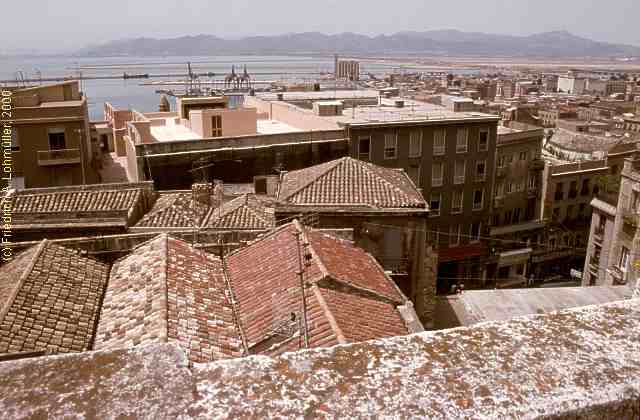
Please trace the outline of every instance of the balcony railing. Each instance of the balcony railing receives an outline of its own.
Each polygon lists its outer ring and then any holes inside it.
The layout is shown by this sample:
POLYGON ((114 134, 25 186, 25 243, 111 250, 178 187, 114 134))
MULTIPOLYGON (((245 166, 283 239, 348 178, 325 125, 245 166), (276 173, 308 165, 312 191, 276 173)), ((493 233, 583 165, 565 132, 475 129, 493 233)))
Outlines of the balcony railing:
POLYGON ((537 188, 532 188, 528 189, 528 198, 530 199, 537 198, 538 196, 538 192, 537 188))
POLYGON ((533 171, 539 171, 544 169, 545 167, 545 162, 543 159, 539 158, 535 158, 529 162, 529 169, 533 171))
POLYGON ((37 154, 37 159, 40 166, 60 165, 69 164, 77 164, 81 162, 81 155, 79 149, 56 149, 58 150, 38 151, 37 154))
POLYGON ((640 214, 639 214, 635 212, 627 212, 623 214, 623 223, 634 228, 636 228, 640 227, 640 214))
POLYGON ((576 190, 570 190, 568 195, 570 199, 573 199, 577 197, 578 191, 576 190))
POLYGON ((615 266, 611 266, 608 271, 611 276, 612 276, 614 285, 624 285, 626 284, 625 271, 620 268, 621 267, 615 266))
POLYGON ((465 182, 465 176, 455 176, 454 179, 454 184, 458 185, 460 184, 464 184, 465 182))
POLYGON ((561 191, 556 191, 554 197, 556 201, 560 201, 564 199, 564 193, 561 191))
POLYGON ((596 239, 602 240, 604 236, 605 230, 603 227, 596 227, 594 231, 594 235, 596 239))
POLYGON ((498 167, 496 173, 497 177, 500 178, 506 177, 508 172, 508 168, 504 167, 498 167))
POLYGON ((494 200, 494 208, 501 208, 504 206, 505 202, 505 201, 504 197, 495 197, 494 200))
POLYGON ((376 259, 384 269, 385 271, 389 271, 395 274, 403 274, 405 275, 409 273, 409 259, 405 258, 397 258, 383 257, 377 256, 376 259))

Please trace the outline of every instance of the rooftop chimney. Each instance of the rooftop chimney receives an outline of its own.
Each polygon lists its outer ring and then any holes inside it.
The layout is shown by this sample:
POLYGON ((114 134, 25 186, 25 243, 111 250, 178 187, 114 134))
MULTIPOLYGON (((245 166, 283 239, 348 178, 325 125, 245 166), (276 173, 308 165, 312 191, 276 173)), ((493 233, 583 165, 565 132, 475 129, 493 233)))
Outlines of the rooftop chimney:
POLYGON ((214 193, 214 186, 210 183, 196 183, 192 185, 192 193, 195 201, 201 204, 209 206, 212 205, 212 196, 214 193))

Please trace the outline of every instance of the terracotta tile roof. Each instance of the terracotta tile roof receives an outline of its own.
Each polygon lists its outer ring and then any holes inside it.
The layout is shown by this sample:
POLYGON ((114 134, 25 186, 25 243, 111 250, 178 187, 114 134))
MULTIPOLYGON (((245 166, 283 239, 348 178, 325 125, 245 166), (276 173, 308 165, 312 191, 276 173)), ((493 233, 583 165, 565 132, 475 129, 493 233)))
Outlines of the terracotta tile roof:
POLYGON ((402 302, 404 298, 392 282, 385 276, 384 271, 372 256, 349 242, 318 231, 308 231, 307 238, 313 251, 321 262, 328 276, 343 283, 376 293, 398 303, 402 302))
POLYGON ((393 305, 388 303, 351 293, 325 288, 317 288, 347 342, 357 342, 409 334, 407 328, 399 313, 393 305))
POLYGON ((80 255, 75 251, 51 243, 43 240, 40 244, 20 254, 11 262, 0 269, 0 353, 10 353, 31 351, 67 352, 82 351, 90 349, 99 310, 99 305, 107 282, 108 272, 108 265, 80 255))
POLYGON ((184 192, 174 193, 161 194, 152 208, 136 225, 136 227, 185 227, 192 228, 200 225, 203 218, 209 210, 209 206, 200 203, 192 199, 192 193, 184 192))
POLYGON ((275 226, 275 217, 273 211, 273 200, 253 194, 245 194, 225 203, 221 206, 217 208, 211 208, 202 225, 205 228, 234 229, 267 229, 275 226))
POLYGON ((279 201, 289 204, 298 205, 333 206, 337 205, 362 206, 373 208, 426 208, 426 202, 411 180, 403 171, 381 167, 373 164, 347 157, 300 170, 287 173, 283 175, 278 196, 279 201))
POLYGON ((125 211, 134 206, 139 199, 141 194, 141 189, 129 189, 127 190, 83 191, 58 192, 48 193, 22 194, 14 197, 13 202, 13 212, 19 214, 77 212, 114 211, 121 210, 125 211))
POLYGON ((224 277, 222 264, 220 260, 181 241, 163 234, 137 248, 129 255, 117 261, 113 267, 102 310, 96 337, 95 349, 116 349, 157 342, 175 341, 186 350, 192 362, 202 362, 240 355, 242 347, 231 304, 231 296, 224 277))
MULTIPOLYGON (((355 304, 362 309, 360 320, 365 323, 364 316, 384 320, 377 323, 381 333, 370 332, 376 337, 407 333, 407 329, 395 307, 404 303, 406 299, 375 262, 371 256, 347 242, 318 232, 311 232, 300 236, 301 244, 308 240, 310 257, 304 280, 312 287, 306 288, 309 322, 310 343, 312 347, 332 345, 357 339, 358 335, 343 334, 336 323, 333 304, 340 296, 344 305, 355 304), (335 293, 327 292, 330 302, 324 302, 323 297, 327 289, 337 290, 335 293), (388 311, 396 312, 395 319, 389 316, 388 311), (384 333, 386 321, 392 326, 384 333)), ((299 278, 297 274, 299 267, 296 234, 302 228, 296 221, 281 227, 244 248, 230 255, 227 259, 230 280, 238 303, 239 318, 250 351, 274 354, 299 348, 299 339, 293 334, 289 340, 280 340, 282 347, 263 345, 270 341, 281 326, 290 322, 292 312, 300 317, 301 299, 299 278)), ((351 328, 352 324, 346 324, 345 328, 351 328)), ((340 320, 343 312, 338 312, 340 320)))
POLYGON ((132 222, 131 218, 144 212, 149 203, 153 198, 153 183, 134 183, 130 184, 101 184, 81 186, 59 187, 18 190, 11 197, 12 208, 15 225, 33 225, 82 224, 89 220, 93 222, 107 222, 125 225, 132 222))

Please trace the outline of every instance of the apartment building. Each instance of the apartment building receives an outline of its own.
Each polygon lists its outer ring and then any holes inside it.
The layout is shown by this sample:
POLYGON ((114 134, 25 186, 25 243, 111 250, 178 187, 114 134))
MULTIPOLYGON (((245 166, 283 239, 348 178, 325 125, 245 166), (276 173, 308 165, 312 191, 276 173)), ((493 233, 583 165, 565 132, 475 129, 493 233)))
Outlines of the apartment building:
POLYGON ((577 118, 578 116, 577 112, 570 108, 550 108, 546 109, 542 109, 538 110, 538 115, 543 127, 549 128, 556 127, 557 121, 560 119, 566 119, 577 118))
POLYGON ((640 289, 640 263, 638 265, 640 250, 640 161, 636 156, 625 160, 621 176, 618 199, 615 206, 610 204, 606 208, 600 203, 594 201, 594 217, 592 218, 587 257, 583 279, 583 286, 608 285, 628 285, 638 293, 640 289))
POLYGON ((334 124, 305 124, 294 117, 289 119, 296 125, 281 121, 269 105, 262 109, 251 106, 228 108, 226 97, 178 97, 177 111, 145 113, 133 110, 121 112, 105 104, 105 114, 110 125, 114 126, 114 137, 117 151, 123 147, 127 160, 127 171, 131 181, 153 180, 159 189, 173 189, 188 188, 195 182, 219 179, 228 182, 251 182, 254 176, 275 174, 280 170, 293 170, 345 156, 347 152, 347 142, 344 138, 344 131, 334 124))
POLYGON ((446 293, 457 280, 464 276, 475 279, 482 277, 488 247, 480 239, 488 230, 490 218, 498 116, 473 112, 453 112, 439 105, 394 97, 389 98, 379 97, 377 92, 371 92, 376 105, 352 106, 353 91, 333 92, 333 101, 343 101, 344 107, 334 107, 335 113, 318 115, 313 109, 313 103, 327 98, 328 92, 285 93, 279 99, 267 94, 250 99, 250 105, 278 116, 281 121, 298 128, 341 128, 348 143, 347 154, 354 158, 385 167, 403 169, 421 191, 430 208, 428 223, 428 243, 438 250, 439 292, 446 293))
POLYGON ((580 95, 584 94, 586 87, 586 78, 577 77, 569 71, 569 74, 565 76, 560 76, 558 79, 558 92, 562 93, 566 93, 576 95, 580 95))
POLYGON ((337 79, 341 79, 353 81, 358 81, 360 74, 360 65, 358 61, 354 60, 338 60, 336 64, 336 68, 335 75, 337 79))
POLYGON ((13 90, 13 103, 12 118, 14 122, 11 141, 12 175, 12 186, 19 188, 29 188, 74 185, 98 182, 97 164, 99 157, 91 142, 87 104, 87 100, 80 91, 77 80, 63 83, 13 90))

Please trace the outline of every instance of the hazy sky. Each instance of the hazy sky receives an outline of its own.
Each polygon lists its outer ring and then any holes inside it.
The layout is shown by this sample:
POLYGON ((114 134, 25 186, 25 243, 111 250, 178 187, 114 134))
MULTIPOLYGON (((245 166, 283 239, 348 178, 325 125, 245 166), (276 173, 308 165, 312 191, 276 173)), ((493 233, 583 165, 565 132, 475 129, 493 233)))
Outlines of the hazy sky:
POLYGON ((602 41, 640 45, 640 0, 437 0, 269 0, 196 0, 174 1, 152 0, 9 0, 2 0, 0 34, 0 51, 29 48, 44 50, 65 50, 116 39, 144 36, 163 38, 203 33, 226 37, 279 34, 290 32, 319 31, 327 33, 354 32, 371 35, 408 30, 454 29, 506 34, 523 35, 554 30, 567 30, 578 35, 602 41))

